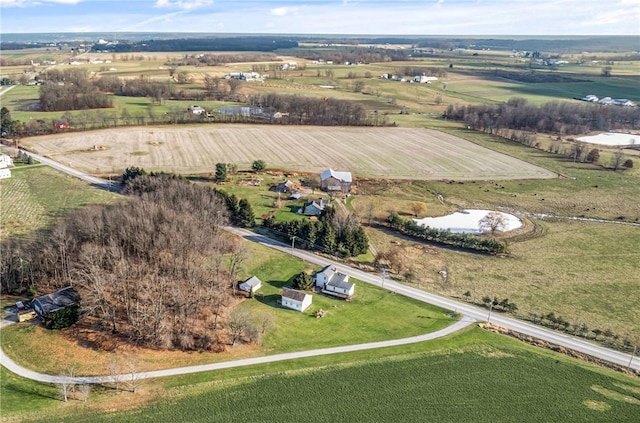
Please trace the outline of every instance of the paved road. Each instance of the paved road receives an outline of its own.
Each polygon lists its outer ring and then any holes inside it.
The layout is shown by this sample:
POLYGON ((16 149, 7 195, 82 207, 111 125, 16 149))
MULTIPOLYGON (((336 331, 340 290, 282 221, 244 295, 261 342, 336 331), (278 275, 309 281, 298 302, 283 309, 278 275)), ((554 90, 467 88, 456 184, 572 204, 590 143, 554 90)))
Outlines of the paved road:
MULTIPOLYGON (((422 335, 400 339, 351 345, 264 356, 209 364, 137 373, 133 376, 136 380, 161 377, 180 375, 238 367, 269 363, 280 361, 334 354, 406 345, 436 339, 454 333, 476 322, 472 318, 465 317, 442 330, 422 335)), ((113 376, 80 377, 71 378, 40 373, 25 368, 17 364, 12 360, 0 348, 0 364, 14 373, 26 378, 47 383, 59 383, 63 381, 72 381, 76 383, 107 383, 116 381, 113 376)), ((131 374, 123 374, 116 377, 119 382, 133 379, 131 374)), ((8 325, 4 323, 0 327, 8 325)))
POLYGON ((12 85, 5 88, 0 91, 0 97, 11 90, 17 86, 18 85, 12 85))
MULTIPOLYGON (((388 279, 384 280, 379 275, 375 275, 346 266, 303 250, 293 250, 287 245, 249 231, 237 228, 228 228, 234 232, 250 240, 255 241, 295 256, 313 264, 325 266, 330 264, 336 267, 339 271, 359 280, 393 291, 399 294, 438 306, 464 315, 479 321, 485 321, 489 319, 488 310, 457 301, 397 283, 388 279)), ((591 343, 575 337, 557 332, 496 313, 491 313, 490 322, 518 332, 544 340, 625 367, 631 363, 630 367, 636 370, 640 369, 640 358, 636 357, 631 361, 631 355, 591 343)))
POLYGON ((23 152, 29 155, 34 159, 53 168, 70 175, 83 180, 97 187, 111 191, 120 191, 121 187, 117 184, 97 177, 95 177, 62 164, 56 161, 32 152, 20 149, 23 152))

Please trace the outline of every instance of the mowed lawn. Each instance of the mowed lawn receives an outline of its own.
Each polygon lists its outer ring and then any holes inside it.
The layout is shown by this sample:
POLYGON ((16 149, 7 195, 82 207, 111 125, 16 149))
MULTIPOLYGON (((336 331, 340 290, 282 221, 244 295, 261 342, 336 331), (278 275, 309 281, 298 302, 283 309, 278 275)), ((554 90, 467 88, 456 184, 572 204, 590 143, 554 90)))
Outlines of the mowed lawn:
MULTIPOLYGON (((90 403, 83 407, 78 400, 64 408, 24 416, 22 421, 97 422, 115 421, 144 422, 406 422, 636 422, 640 411, 640 382, 636 379, 601 369, 476 328, 449 338, 415 346, 406 352, 394 349, 316 358, 289 362, 287 368, 277 365, 273 368, 261 366, 167 379, 161 399, 133 410, 115 413, 100 411, 106 407, 90 403)), ((134 399, 135 394, 123 393, 119 396, 122 408, 127 398, 134 399)))
POLYGON ((293 126, 218 125, 176 127, 128 127, 79 133, 68 133, 22 139, 22 145, 76 168, 91 172, 120 172, 127 167, 139 166, 149 170, 159 170, 181 173, 212 172, 218 162, 237 164, 240 169, 249 169, 253 160, 264 159, 268 167, 295 171, 320 172, 328 167, 353 172, 356 177, 403 179, 453 179, 460 180, 554 178, 555 174, 547 170, 500 153, 495 152, 450 134, 419 128, 349 128, 293 126))

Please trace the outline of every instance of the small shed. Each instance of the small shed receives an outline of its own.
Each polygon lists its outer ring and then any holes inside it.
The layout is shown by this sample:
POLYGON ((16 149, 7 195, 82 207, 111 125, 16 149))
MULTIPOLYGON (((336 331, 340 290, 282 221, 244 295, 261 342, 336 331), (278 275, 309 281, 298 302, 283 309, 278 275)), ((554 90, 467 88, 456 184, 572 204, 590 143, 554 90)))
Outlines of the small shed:
POLYGON ((262 284, 261 280, 255 276, 253 276, 238 285, 238 288, 243 291, 248 292, 252 294, 256 292, 260 287, 261 289, 262 284))
POLYGON ((306 293, 301 291, 285 288, 283 288, 281 302, 282 306, 298 311, 302 312, 308 308, 312 303, 312 295, 306 293))
POLYGON ((11 170, 7 168, 0 168, 0 179, 6 179, 11 178, 11 170))

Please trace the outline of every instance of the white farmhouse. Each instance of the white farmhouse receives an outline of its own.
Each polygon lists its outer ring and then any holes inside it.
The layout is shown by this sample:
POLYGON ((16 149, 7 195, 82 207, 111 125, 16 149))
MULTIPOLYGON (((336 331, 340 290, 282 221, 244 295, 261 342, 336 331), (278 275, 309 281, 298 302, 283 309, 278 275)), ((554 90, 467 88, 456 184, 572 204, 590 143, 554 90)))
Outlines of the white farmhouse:
POLYGON ((308 308, 312 303, 312 297, 311 295, 301 291, 285 288, 283 288, 281 302, 282 306, 295 310, 302 312, 308 308))
POLYGON ((13 161, 11 157, 3 153, 0 153, 0 168, 6 168, 10 166, 13 166, 13 161))
POLYGON ((337 272, 336 268, 329 265, 324 268, 315 274, 313 278, 316 287, 320 288, 324 293, 335 296, 348 299, 352 297, 355 291, 355 285, 349 281, 349 276, 343 273, 337 272))

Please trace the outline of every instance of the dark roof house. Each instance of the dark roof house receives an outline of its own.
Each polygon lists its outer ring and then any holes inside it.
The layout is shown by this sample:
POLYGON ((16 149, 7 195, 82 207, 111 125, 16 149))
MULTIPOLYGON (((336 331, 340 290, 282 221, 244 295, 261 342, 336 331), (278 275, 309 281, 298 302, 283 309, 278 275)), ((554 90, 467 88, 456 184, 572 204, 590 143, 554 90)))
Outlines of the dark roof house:
POLYGON ((32 305, 37 314, 41 317, 45 317, 47 314, 52 313, 73 305, 78 305, 80 301, 79 293, 72 287, 67 287, 52 293, 35 298, 32 302, 32 305))

